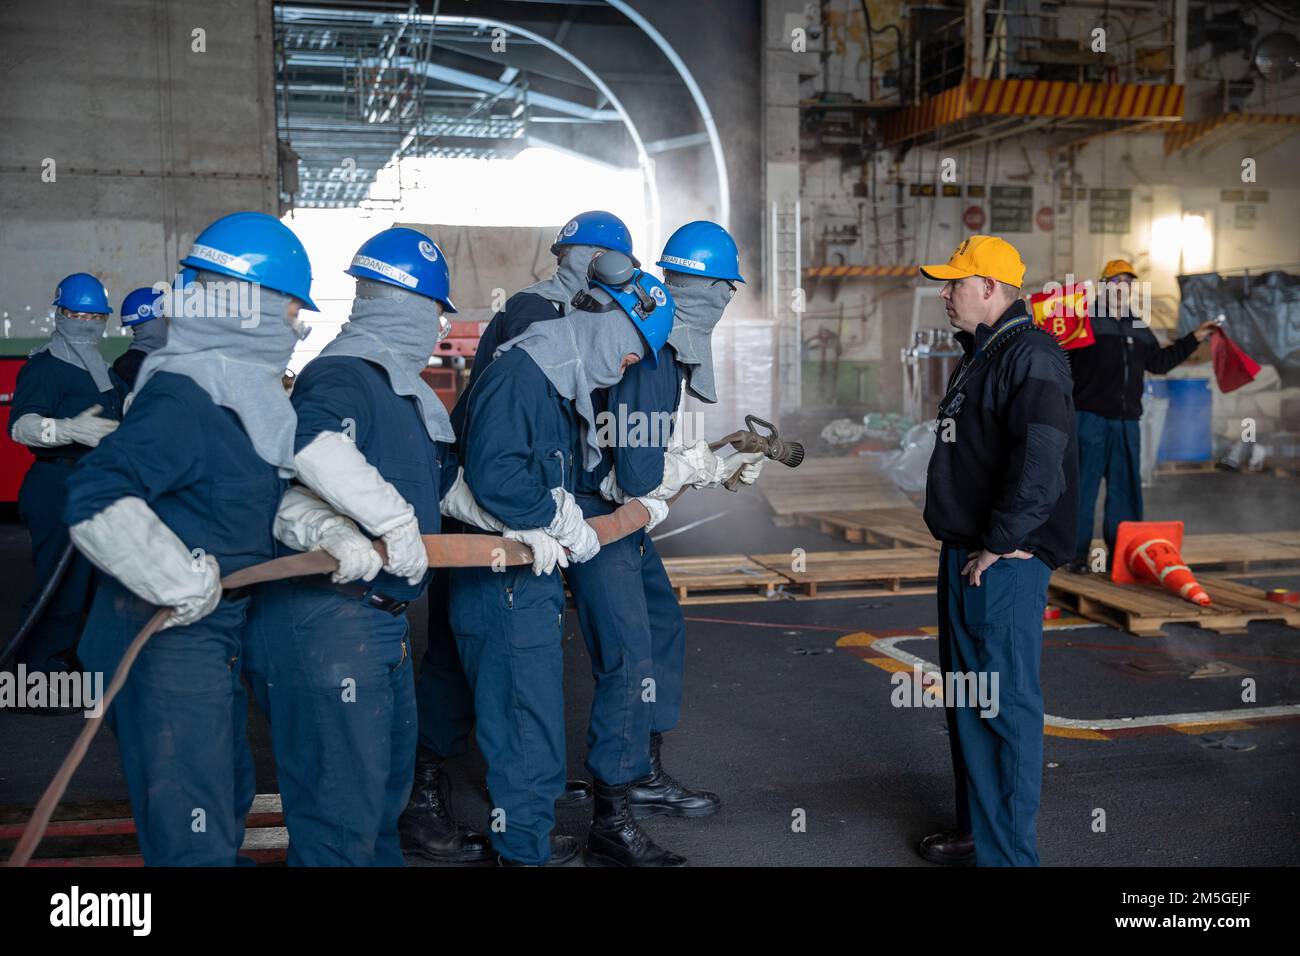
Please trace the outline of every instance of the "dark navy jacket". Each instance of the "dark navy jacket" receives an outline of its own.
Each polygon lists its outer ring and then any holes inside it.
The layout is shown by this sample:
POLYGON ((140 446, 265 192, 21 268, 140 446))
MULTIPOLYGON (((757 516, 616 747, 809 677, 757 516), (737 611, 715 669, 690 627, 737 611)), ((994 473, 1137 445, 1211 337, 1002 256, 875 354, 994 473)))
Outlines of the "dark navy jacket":
POLYGON ((119 428, 84 457, 69 478, 65 520, 70 526, 91 518, 125 496, 142 498, 189 549, 201 549, 216 559, 223 575, 274 558, 273 521, 288 482, 278 477, 276 469, 259 457, 235 413, 214 403, 207 393, 185 375, 158 371, 141 389, 119 428))
MULTIPOLYGON (((1073 557, 1076 530, 1078 455, 1070 370, 1063 351, 1049 333, 1032 327, 1014 334, 968 377, 959 390, 966 395, 960 413, 946 422, 942 419, 928 470, 924 520, 935 538, 952 546, 1004 554, 1027 549, 1053 568, 1073 557)), ((980 325, 974 337, 961 331, 955 334, 969 361, 1005 327, 1027 314, 1023 300, 1017 300, 992 327, 980 325)), ((948 385, 950 390, 963 374, 964 362, 948 385)))
POLYGON ((574 491, 575 469, 574 450, 580 426, 572 402, 560 395, 526 351, 516 348, 502 354, 483 369, 480 379, 466 395, 464 424, 458 431, 465 478, 479 505, 513 529, 545 528, 554 520, 556 507, 549 489, 561 487, 574 491))
MULTIPOLYGON (((412 505, 422 534, 437 534, 441 532, 440 498, 455 478, 456 465, 443 466, 448 453, 447 445, 430 440, 417 399, 395 394, 382 367, 360 358, 345 356, 324 356, 311 361, 297 378, 291 399, 298 415, 295 453, 308 445, 324 431, 349 434, 367 461, 412 505)), ((424 593, 431 571, 419 585, 410 585, 403 579, 382 571, 371 583, 375 590, 401 600, 412 600, 424 593)), ((291 550, 280 544, 282 552, 291 550)))
POLYGON ((600 427, 598 434, 612 442, 603 452, 601 461, 593 472, 579 472, 576 493, 598 498, 600 484, 613 466, 619 487, 630 496, 643 496, 663 482, 664 452, 671 434, 671 415, 677 411, 685 369, 676 362, 673 348, 666 345, 659 355, 659 366, 653 369, 645 359, 627 369, 621 381, 610 388, 593 391, 592 400, 600 427))
MULTIPOLYGON (((116 420, 121 419, 121 399, 114 388, 101 392, 96 389, 94 380, 88 372, 45 351, 37 353, 27 360, 19 372, 9 419, 11 424, 27 413, 49 418, 71 418, 97 404, 102 406, 100 417, 116 420)), ((47 449, 32 449, 38 458, 79 458, 91 450, 89 446, 74 443, 47 449)))
POLYGON ((1134 420, 1141 418, 1144 373, 1165 374, 1188 358, 1199 346, 1193 332, 1162 348, 1149 328, 1127 317, 1098 316, 1091 320, 1096 342, 1092 345, 1072 350, 1068 353, 1073 375, 1075 409, 1110 418, 1134 420))

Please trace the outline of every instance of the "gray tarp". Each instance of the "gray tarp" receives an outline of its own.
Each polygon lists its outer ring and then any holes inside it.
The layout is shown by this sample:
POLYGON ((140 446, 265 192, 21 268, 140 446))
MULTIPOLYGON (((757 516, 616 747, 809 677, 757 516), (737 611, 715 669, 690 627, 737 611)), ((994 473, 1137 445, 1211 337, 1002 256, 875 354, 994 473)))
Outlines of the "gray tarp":
POLYGON ((1179 333, 1185 334, 1204 321, 1216 319, 1220 314, 1226 316, 1225 331, 1242 349, 1259 363, 1275 365, 1284 387, 1300 386, 1300 277, 1279 270, 1252 276, 1222 276, 1215 274, 1180 276, 1181 300, 1179 312, 1179 333))

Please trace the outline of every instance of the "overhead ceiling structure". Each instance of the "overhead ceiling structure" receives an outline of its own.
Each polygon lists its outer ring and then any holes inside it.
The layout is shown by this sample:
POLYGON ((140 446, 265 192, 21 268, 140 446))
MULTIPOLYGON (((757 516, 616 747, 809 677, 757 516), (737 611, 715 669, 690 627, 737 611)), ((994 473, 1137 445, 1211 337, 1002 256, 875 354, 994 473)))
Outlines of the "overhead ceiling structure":
POLYGON ((657 231, 658 197, 652 154, 669 150, 710 148, 724 222, 729 202, 725 164, 718 134, 708 107, 686 64, 651 24, 620 0, 584 0, 562 3, 545 0, 506 0, 445 4, 439 2, 353 3, 319 0, 314 4, 281 3, 276 5, 277 115, 284 206, 347 207, 367 201, 378 170, 403 157, 509 157, 527 146, 545 145, 622 168, 640 168, 646 180, 647 216, 657 231), (638 117, 656 138, 649 143, 612 87, 619 86, 625 94, 672 85, 682 87, 680 99, 695 105, 695 112, 677 110, 674 128, 638 117), (630 62, 621 47, 637 53, 630 62))
POLYGON ((529 126, 550 123, 621 124, 619 113, 604 106, 580 73, 561 62, 541 65, 534 42, 518 35, 504 40, 514 59, 538 60, 527 70, 503 65, 503 57, 491 51, 494 41, 501 49, 502 33, 463 17, 451 23, 423 15, 415 3, 361 11, 340 6, 279 5, 276 9, 278 70, 277 101, 279 136, 297 156, 298 181, 290 202, 300 206, 353 206, 366 197, 378 170, 401 157, 481 157, 514 155, 527 144, 529 126))

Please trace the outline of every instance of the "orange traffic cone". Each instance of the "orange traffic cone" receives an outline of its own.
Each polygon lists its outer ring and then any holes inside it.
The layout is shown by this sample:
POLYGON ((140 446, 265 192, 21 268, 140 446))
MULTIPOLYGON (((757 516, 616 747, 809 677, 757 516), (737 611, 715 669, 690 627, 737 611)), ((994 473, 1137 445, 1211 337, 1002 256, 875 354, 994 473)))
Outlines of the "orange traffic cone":
POLYGON ((1210 605, 1212 600, 1196 580, 1180 553, 1183 535, 1183 521, 1170 522, 1123 522, 1119 525, 1111 576, 1116 583, 1131 583, 1142 581, 1158 584, 1182 598, 1202 606, 1210 605))

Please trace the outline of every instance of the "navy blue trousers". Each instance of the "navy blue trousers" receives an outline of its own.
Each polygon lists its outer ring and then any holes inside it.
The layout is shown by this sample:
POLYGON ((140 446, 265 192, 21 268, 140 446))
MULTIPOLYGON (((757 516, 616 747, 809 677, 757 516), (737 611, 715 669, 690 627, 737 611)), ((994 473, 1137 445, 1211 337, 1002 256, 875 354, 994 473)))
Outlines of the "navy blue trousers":
MULTIPOLYGON (((31 466, 20 488, 18 499, 19 513, 31 536, 35 583, 22 608, 23 620, 34 606, 41 591, 53 575, 60 558, 71 539, 62 518, 67 498, 66 483, 75 462, 63 463, 35 461, 31 466)), ((65 658, 76 646, 83 618, 91 602, 94 567, 77 551, 62 580, 41 617, 17 652, 17 661, 24 663, 30 670, 59 671, 69 669, 65 658)))
POLYGON ((261 585, 255 592, 245 642, 244 668, 260 707, 269 718, 285 821, 290 837, 288 864, 310 866, 403 866, 396 823, 412 792, 416 743, 416 711, 407 619, 368 606, 355 598, 290 581, 261 585))
MULTIPOLYGON (((680 715, 685 630, 683 617, 662 562, 647 532, 639 531, 603 547, 592 561, 571 565, 564 573, 573 595, 591 662, 595 687, 587 737, 587 768, 599 781, 613 786, 629 783, 650 773, 650 732, 666 732, 676 726, 680 715)), ((602 499, 583 496, 577 498, 587 517, 610 513, 615 506, 602 499)))
POLYGON ((1037 866, 1036 819, 1040 801, 1043 752, 1044 705, 1039 679, 1043 619, 1051 570, 1040 559, 1000 559, 982 574, 980 587, 970 586, 960 572, 972 552, 944 545, 940 557, 938 593, 940 668, 945 673, 973 674, 991 689, 996 674, 996 716, 983 716, 981 706, 973 701, 959 708, 944 699, 956 786, 957 828, 973 833, 978 866, 1037 866))
POLYGON ((450 574, 450 617, 466 678, 473 693, 477 743, 487 763, 487 784, 494 805, 489 830, 494 847, 508 860, 539 866, 550 859, 550 835, 555 823, 554 804, 565 788, 565 755, 562 640, 563 634, 564 596, 559 570, 537 577, 528 566, 495 571, 489 568, 454 568, 450 574))
MULTIPOLYGON (((461 756, 467 751, 469 737, 474 725, 474 708, 473 695, 466 678, 450 620, 449 571, 437 569, 428 587, 428 640, 416 683, 419 743, 443 758, 461 756)), ((458 533, 461 529, 449 530, 444 526, 443 533, 458 533)))
POLYGON ((1138 420, 1111 419, 1083 411, 1076 411, 1080 474, 1078 486, 1078 528, 1075 559, 1088 560, 1097 498, 1102 477, 1106 482, 1106 498, 1104 508, 1103 535, 1108 555, 1113 555, 1119 522, 1144 520, 1140 465, 1140 429, 1138 420))
MULTIPOLYGON (((254 770, 246 735, 247 699, 239 673, 249 597, 222 601, 212 613, 192 625, 161 630, 145 645, 106 717, 117 738, 144 863, 153 866, 235 866, 244 833, 244 821, 255 794, 254 770)), ((103 671, 105 688, 131 640, 156 610, 105 575, 101 576, 79 652, 88 671, 103 671)))

